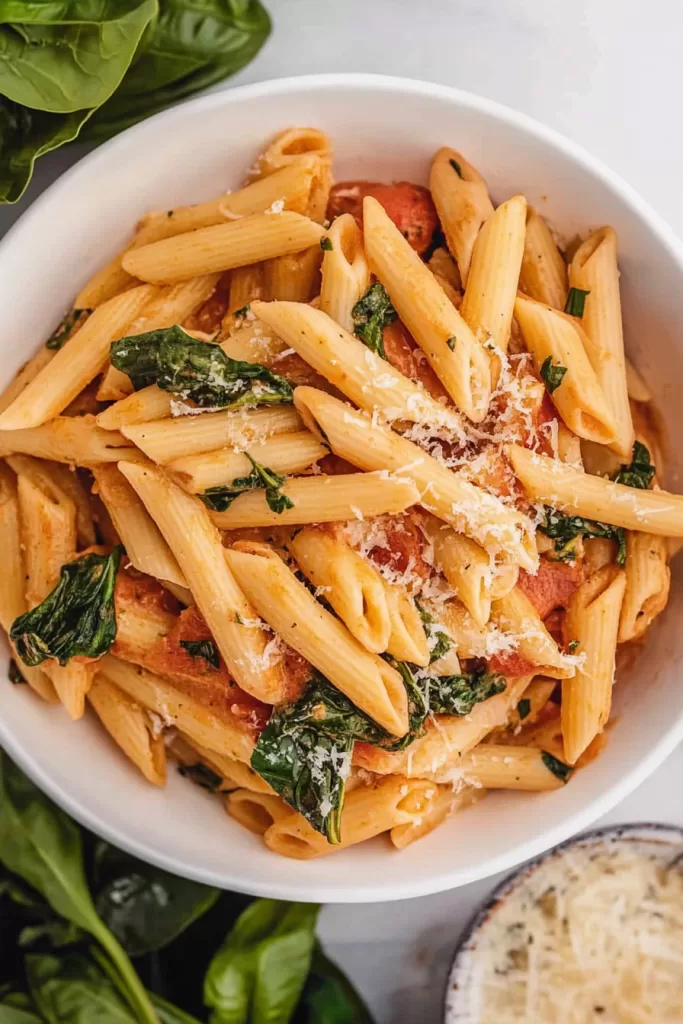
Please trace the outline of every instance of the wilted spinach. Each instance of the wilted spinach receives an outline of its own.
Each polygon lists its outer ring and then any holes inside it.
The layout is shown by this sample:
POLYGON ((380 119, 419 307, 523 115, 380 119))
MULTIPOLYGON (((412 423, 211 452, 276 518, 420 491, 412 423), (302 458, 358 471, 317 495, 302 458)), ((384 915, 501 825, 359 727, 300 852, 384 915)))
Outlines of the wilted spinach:
POLYGON ((72 334, 74 328, 81 318, 88 315, 93 311, 90 309, 74 309, 67 312, 46 343, 46 348, 53 350, 59 350, 72 334))
POLYGON ((397 319, 397 314, 384 287, 380 282, 375 282, 353 307, 352 314, 356 336, 361 339, 369 349, 386 360, 386 356, 383 340, 383 328, 397 319))
POLYGON ((548 391, 551 394, 560 386, 567 372, 567 367, 560 364, 553 364, 552 356, 548 356, 544 361, 540 370, 540 375, 545 384, 548 391))
POLYGON ((438 660, 446 654, 453 646, 452 641, 446 632, 438 628, 438 624, 435 619, 417 600, 415 603, 418 609, 425 633, 427 638, 430 655, 430 664, 438 660))
POLYGON ((108 555, 89 554, 62 566, 59 583, 41 603, 15 620, 10 629, 10 637, 15 644, 17 652, 27 666, 36 666, 52 657, 64 666, 75 656, 98 658, 107 652, 116 638, 116 621, 114 605, 114 587, 122 548, 117 547, 108 555))
POLYGON ((544 519, 538 526, 539 530, 555 542, 554 549, 554 558, 559 561, 574 561, 576 557, 576 542, 579 537, 598 537, 616 541, 618 545, 617 561, 619 565, 624 565, 626 557, 625 529, 577 516, 568 516, 546 505, 544 512, 544 519))
POLYGON ((265 489, 266 502, 271 510, 277 514, 294 507, 294 502, 287 496, 280 492, 286 481, 286 477, 276 473, 271 469, 254 460, 250 454, 246 452, 247 457, 251 463, 253 468, 249 476, 234 479, 230 486, 214 486, 197 495, 209 509, 220 512, 225 511, 239 495, 248 490, 261 488, 265 489))
POLYGON ((231 408, 270 404, 287 404, 293 401, 292 387, 287 380, 257 363, 249 363, 232 359, 217 345, 196 340, 176 325, 172 327, 123 338, 112 343, 110 351, 112 365, 129 376, 135 391, 153 384, 201 407, 218 408, 231 408))
POLYGON ((614 478, 616 483, 640 489, 648 489, 656 472, 656 466, 652 463, 649 449, 640 442, 636 441, 633 446, 632 459, 631 463, 627 465, 622 465, 620 472, 614 478))
POLYGON ((470 713, 475 704, 486 700, 506 689, 506 681, 503 676, 482 671, 469 674, 445 676, 426 679, 428 705, 431 713, 464 716, 470 713))
POLYGON ((566 784, 570 777, 573 771, 573 767, 561 761, 548 752, 542 751, 542 760, 545 766, 559 779, 566 784))

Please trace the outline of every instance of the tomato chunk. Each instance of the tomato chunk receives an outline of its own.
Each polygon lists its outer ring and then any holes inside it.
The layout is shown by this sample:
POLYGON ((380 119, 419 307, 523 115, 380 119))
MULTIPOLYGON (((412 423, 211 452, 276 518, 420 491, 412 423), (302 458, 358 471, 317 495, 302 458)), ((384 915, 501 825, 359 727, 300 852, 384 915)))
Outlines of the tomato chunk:
POLYGON ((565 608, 574 592, 583 580, 583 569, 579 563, 571 564, 542 558, 537 573, 533 575, 520 569, 518 584, 534 606, 540 617, 544 620, 555 608, 565 608))
POLYGON ((426 187, 404 181, 391 184, 365 181, 349 181, 338 183, 332 187, 326 216, 331 220, 343 213, 351 213, 362 226, 362 201, 365 196, 372 196, 383 206, 387 214, 418 254, 422 255, 429 249, 439 225, 437 213, 429 191, 426 187))

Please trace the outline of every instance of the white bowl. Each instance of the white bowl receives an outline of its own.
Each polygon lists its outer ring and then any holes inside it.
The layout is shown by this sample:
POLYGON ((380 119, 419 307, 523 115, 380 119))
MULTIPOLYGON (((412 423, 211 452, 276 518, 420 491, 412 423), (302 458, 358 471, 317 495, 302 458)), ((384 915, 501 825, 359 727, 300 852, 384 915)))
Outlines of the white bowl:
MULTIPOLYGON (((270 82, 205 96, 150 119, 99 148, 58 181, 28 211, 0 245, 1 385, 45 339, 86 278, 124 243, 138 217, 146 211, 200 200, 237 185, 268 137, 292 123, 323 127, 334 138, 336 177, 426 181, 432 153, 446 143, 462 151, 484 173, 496 201, 522 191, 565 237, 608 222, 618 230, 628 351, 653 390, 673 436, 679 435, 683 417, 677 384, 683 377, 683 249, 671 231, 628 186, 572 142, 519 114, 466 93, 426 83, 365 75, 329 75, 270 82)), ((557 793, 539 795, 504 793, 493 795, 399 854, 381 839, 311 863, 271 855, 259 839, 230 820, 216 801, 172 773, 166 790, 160 793, 141 779, 92 721, 70 722, 61 710, 43 705, 22 687, 3 687, 0 742, 34 780, 80 822, 116 844, 181 875, 235 890, 287 899, 346 902, 401 899, 444 890, 511 868, 584 828, 626 796, 658 766, 683 735, 683 688, 679 683, 683 636, 674 623, 680 619, 683 590, 677 581, 667 611, 655 625, 645 653, 618 686, 615 723, 606 752, 557 793)), ((680 464, 680 451, 671 448, 668 477, 674 489, 680 464)))

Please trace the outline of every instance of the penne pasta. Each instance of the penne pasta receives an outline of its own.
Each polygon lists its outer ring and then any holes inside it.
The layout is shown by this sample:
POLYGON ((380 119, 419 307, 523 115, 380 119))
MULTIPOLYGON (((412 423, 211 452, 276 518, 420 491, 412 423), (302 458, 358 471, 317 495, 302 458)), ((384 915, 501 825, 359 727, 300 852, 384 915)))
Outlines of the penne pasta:
POLYGON ((568 286, 568 273, 567 266, 543 217, 532 207, 528 205, 527 210, 524 248, 520 273, 519 287, 530 298, 558 310, 564 310, 567 298, 568 286))
POLYGON ((309 429, 325 440, 336 454, 365 470, 396 474, 397 480, 409 480, 417 487, 423 507, 490 550, 532 571, 537 563, 537 554, 529 526, 519 514, 503 505, 499 500, 450 471, 416 445, 385 427, 375 423, 366 413, 354 411, 336 398, 311 388, 296 388, 295 404, 309 429))
POLYGON ((566 762, 573 765, 598 733, 602 732, 609 716, 615 667, 615 655, 621 608, 626 585, 625 573, 614 566, 607 566, 599 571, 579 587, 572 597, 567 610, 566 627, 568 642, 577 642, 577 655, 583 659, 573 678, 562 682, 561 724, 566 762))
POLYGON ((587 291, 582 321, 587 341, 587 354, 606 398, 616 426, 616 438, 609 446, 623 458, 630 457, 635 437, 628 398, 617 259, 617 238, 613 228, 601 228, 586 239, 576 252, 570 264, 569 281, 571 287, 587 291))
POLYGON ((349 333, 354 331, 353 308, 366 292, 370 282, 370 273, 363 243, 363 234, 351 214, 343 214, 335 219, 327 232, 328 246, 322 260, 322 280, 320 292, 320 309, 349 333))
POLYGON ((489 358, 472 331, 448 298, 432 273, 375 199, 367 196, 364 201, 364 234, 366 250, 371 268, 386 287, 394 307, 426 356, 429 363, 460 410, 474 422, 480 422, 486 414, 491 392, 491 375, 489 358))
POLYGON ((119 468, 144 504, 178 562, 180 569, 195 600, 235 681, 251 695, 268 703, 276 703, 284 697, 284 682, 281 663, 266 653, 268 641, 266 632, 234 578, 224 558, 220 537, 201 502, 184 491, 153 467, 120 464, 119 468))
POLYGON ((256 792, 248 789, 238 789, 226 796, 225 805, 228 814, 251 832, 263 836, 272 825, 292 815, 291 809, 280 797, 273 793, 256 792))
POLYGON ((323 229, 313 221, 299 214, 287 211, 277 214, 254 214, 229 223, 200 229, 129 250, 123 255, 122 264, 126 271, 142 280, 157 284, 168 284, 185 281, 198 276, 220 272, 303 250, 317 244, 324 233, 323 229))
POLYGON ((434 559, 464 606, 478 625, 484 626, 490 619, 493 585, 496 574, 495 565, 486 551, 476 543, 435 518, 430 516, 424 516, 421 525, 434 549, 434 559))
POLYGON ((141 461, 142 457, 133 444, 117 432, 103 430, 97 426, 93 416, 66 417, 61 415, 38 427, 16 430, 0 431, 0 458, 13 454, 24 454, 71 465, 92 466, 101 463, 120 461, 141 461))
POLYGON ((273 794, 271 787, 246 763, 208 749, 177 731, 170 737, 167 747, 169 753, 183 766, 191 767, 197 764, 205 765, 222 779, 218 789, 219 793, 239 789, 245 789, 258 794, 273 794))
POLYGON ((97 426, 105 430, 119 431, 123 426, 131 425, 169 418, 172 414, 172 407, 173 396, 154 385, 150 385, 115 402, 96 416, 97 426))
POLYGON ((535 747, 510 746, 485 743, 479 745, 464 756, 458 765, 456 778, 461 778, 470 785, 482 787, 486 789, 505 789, 529 791, 549 791, 561 788, 566 782, 549 767, 543 751, 535 747))
POLYGON ((92 468, 98 492, 105 505, 130 561, 137 570, 152 576, 186 588, 186 581, 175 557, 143 503, 116 465, 110 464, 92 468))
POLYGON ((592 476, 574 467, 512 444, 508 449, 508 455, 514 471, 530 498, 544 502, 562 511, 628 529, 668 537, 683 536, 683 497, 658 490, 643 490, 616 483, 601 477, 592 476))
POLYGON ((320 271, 323 255, 320 242, 315 244, 299 252, 270 259, 264 263, 264 288, 265 296, 254 296, 255 301, 267 296, 270 300, 281 300, 307 303, 320 292, 320 271))
POLYGON ((316 462, 328 454, 328 449, 306 430, 273 436, 254 445, 246 452, 233 451, 230 447, 177 459, 167 464, 167 469, 182 486, 191 493, 200 493, 210 488, 231 485, 236 479, 249 477, 253 470, 253 460, 278 474, 291 474, 301 472, 314 466, 316 462))
POLYGON ((44 345, 24 364, 10 383, 0 396, 0 413, 4 412, 54 357, 56 353, 54 349, 49 349, 44 345))
POLYGON ((88 700, 100 721, 113 740, 140 771, 147 781, 157 786, 164 786, 166 779, 166 751, 162 734, 156 729, 148 711, 103 675, 99 673, 93 681, 88 693, 88 700))
POLYGON ((625 363, 627 390, 629 400, 636 402, 647 403, 652 401, 652 395, 647 385, 636 368, 626 356, 625 363))
POLYGON ((97 543, 90 501, 90 496, 86 488, 75 471, 61 464, 46 460, 38 460, 22 455, 7 456, 6 462, 18 476, 21 475, 35 483, 38 487, 45 486, 49 491, 53 485, 57 493, 71 500, 75 507, 76 541, 74 551, 78 548, 86 548, 97 543))
POLYGON ((89 316, 83 327, 72 337, 68 339, 54 357, 17 396, 10 406, 0 414, 0 431, 27 429, 39 426, 59 414, 100 371, 108 355, 110 343, 126 334, 129 325, 139 314, 154 291, 144 285, 128 291, 104 304, 89 316))
POLYGON ((264 834, 264 841, 271 850, 282 855, 299 859, 307 859, 335 852, 364 841, 401 825, 412 825, 428 813, 432 804, 439 796, 439 787, 432 782, 395 776, 380 780, 372 787, 358 787, 347 794, 341 818, 341 843, 332 846, 324 836, 314 830, 302 815, 295 812, 273 823, 264 834))
POLYGON ((385 514, 402 512, 419 500, 419 492, 410 480, 390 479, 378 473, 353 474, 338 476, 313 476, 288 479, 278 492, 289 499, 292 506, 275 512, 268 503, 265 491, 261 489, 247 491, 237 497, 224 512, 211 512, 212 523, 223 530, 275 525, 285 526, 368 518, 385 514))
POLYGON ((481 343, 490 342, 503 353, 507 352, 514 305, 517 291, 524 246, 527 203, 523 196, 515 196, 500 206, 484 223, 475 242, 465 293, 460 313, 481 343))
POLYGON ((403 736, 408 728, 407 696, 399 673, 380 658, 366 651, 338 620, 322 607, 273 550, 266 545, 240 542, 239 546, 226 550, 226 559, 240 586, 259 614, 289 645, 316 668, 363 711, 394 735, 403 736))
MULTIPOLYGON (((20 528, 20 517, 16 478, 4 464, 0 463, 0 543, 3 553, 3 571, 0 577, 0 625, 7 634, 15 619, 28 609, 25 594, 25 575, 20 528)), ((57 703, 59 699, 48 676, 39 668, 27 666, 21 663, 21 673, 32 689, 43 699, 51 703, 57 703)))
POLYGON ((521 588, 516 586, 504 597, 492 602, 491 617, 493 622, 514 639, 516 652, 525 661, 537 667, 538 674, 556 678, 566 678, 574 675, 574 666, 564 657, 539 616, 534 606, 521 588))
POLYGON ((229 295, 227 311, 223 319, 223 327, 229 331, 232 327, 235 314, 242 310, 254 300, 266 298, 266 289, 264 265, 258 264, 254 264, 237 268, 230 273, 229 295))
POLYGON ((173 683, 138 666, 107 654, 98 664, 98 676, 102 675, 139 703, 158 716, 164 726, 176 726, 193 741, 212 751, 248 763, 254 746, 253 738, 229 709, 230 701, 210 701, 210 695, 203 704, 201 687, 186 693, 178 682, 173 683))
MULTIPOLYGON (((162 465, 180 458, 212 451, 228 446, 244 451, 256 442, 272 436, 301 430, 301 420, 296 410, 289 405, 255 410, 243 410, 209 413, 193 416, 183 416, 140 424, 124 424, 121 428, 122 434, 149 458, 162 465)), ((2 435, 0 435, 0 451, 2 451, 2 435)))
POLYGON ((482 225, 494 212, 485 182, 476 169, 458 152, 444 146, 435 154, 430 173, 430 188, 449 249, 457 263, 463 286, 467 284, 474 246, 482 225))
POLYGON ((452 786, 439 786, 436 794, 432 797, 421 815, 408 823, 396 825, 391 829, 389 834, 392 845, 398 849, 402 849, 431 832, 447 819, 471 806, 485 795, 485 789, 472 786, 464 786, 455 791, 452 786))
POLYGON ((532 356, 536 372, 542 375, 544 366, 561 366, 565 371, 561 379, 549 392, 551 399, 568 427, 578 437, 604 445, 613 442, 616 432, 616 425, 604 394, 587 356, 582 338, 583 332, 577 321, 547 305, 519 296, 515 303, 515 315, 528 349, 532 356))
POLYGON ((462 423, 456 411, 439 403, 425 391, 333 321, 322 311, 301 303, 258 303, 253 304, 255 314, 317 371, 359 406, 372 413, 376 410, 386 420, 402 420, 451 428, 456 435, 462 435, 462 423))
POLYGON ((643 636, 653 621, 666 607, 669 595, 671 575, 667 562, 667 538, 629 531, 626 536, 626 561, 625 565, 626 581, 623 601, 620 614, 618 642, 622 643, 635 640, 643 636))

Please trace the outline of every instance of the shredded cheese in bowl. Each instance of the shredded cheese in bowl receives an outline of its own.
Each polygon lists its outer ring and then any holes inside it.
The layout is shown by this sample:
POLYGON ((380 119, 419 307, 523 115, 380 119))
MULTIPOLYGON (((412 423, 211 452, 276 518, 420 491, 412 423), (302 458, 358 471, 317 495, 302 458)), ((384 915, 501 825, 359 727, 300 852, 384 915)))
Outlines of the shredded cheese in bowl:
POLYGON ((667 826, 635 825, 594 832, 562 846, 506 881, 476 918, 460 946, 447 984, 445 1024, 670 1024, 683 1023, 683 830, 667 826))

